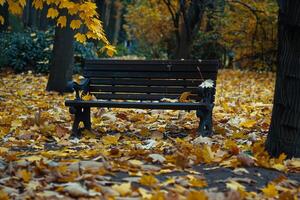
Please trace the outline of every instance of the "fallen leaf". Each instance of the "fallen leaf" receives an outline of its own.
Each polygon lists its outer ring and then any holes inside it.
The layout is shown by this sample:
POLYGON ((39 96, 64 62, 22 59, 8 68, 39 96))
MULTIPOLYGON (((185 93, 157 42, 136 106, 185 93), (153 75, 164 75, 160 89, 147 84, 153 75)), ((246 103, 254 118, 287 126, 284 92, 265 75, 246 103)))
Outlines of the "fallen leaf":
POLYGON ((151 187, 155 186, 158 182, 158 181, 154 176, 150 175, 143 175, 140 179, 140 184, 151 187))
POLYGON ((190 95, 191 97, 191 92, 184 92, 180 95, 179 102, 188 102, 188 99, 190 95))
POLYGON ((187 196, 187 200, 208 200, 208 198, 205 192, 203 191, 193 191, 189 192, 187 196))
POLYGON ((150 154, 149 156, 152 160, 154 162, 164 163, 166 159, 161 155, 159 154, 150 154))
POLYGON ((237 159, 241 164, 242 166, 249 167, 254 166, 255 162, 251 157, 246 154, 242 153, 241 152, 238 156, 237 154, 237 159))
POLYGON ((131 183, 123 183, 119 185, 113 185, 112 188, 113 189, 117 191, 121 196, 126 196, 126 195, 131 193, 131 183))
POLYGON ((265 196, 269 198, 273 198, 277 196, 278 194, 278 192, 274 184, 270 183, 267 185, 267 186, 261 189, 265 196))

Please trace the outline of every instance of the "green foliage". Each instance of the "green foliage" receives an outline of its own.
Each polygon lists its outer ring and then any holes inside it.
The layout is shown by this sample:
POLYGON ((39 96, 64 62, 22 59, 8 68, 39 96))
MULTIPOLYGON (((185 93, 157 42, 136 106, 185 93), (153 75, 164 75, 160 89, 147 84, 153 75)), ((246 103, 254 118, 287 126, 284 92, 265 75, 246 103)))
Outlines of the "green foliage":
MULTIPOLYGON (((47 73, 49 70, 53 47, 54 32, 51 29, 45 32, 28 30, 21 33, 12 32, 0 33, 0 45, 2 48, 2 52, 0 56, 0 68, 7 67, 12 68, 16 72, 21 72, 31 70, 37 73, 47 73)), ((82 67, 82 62, 84 58, 95 58, 97 55, 93 43, 87 43, 84 45, 75 41, 74 47, 75 51, 75 63, 74 72, 80 72, 80 68, 82 67)))
POLYGON ((75 41, 74 46, 74 55, 75 59, 73 71, 75 72, 73 73, 80 73, 82 68, 83 68, 83 63, 84 59, 90 59, 98 57, 96 51, 98 51, 93 43, 89 42, 88 42, 84 44, 80 43, 75 41))
POLYGON ((195 40, 193 47, 192 46, 191 58, 197 59, 201 58, 202 59, 217 59, 215 58, 221 59, 221 58, 223 55, 224 51, 224 47, 220 44, 218 42, 220 38, 220 36, 218 33, 214 32, 210 33, 211 32, 205 32, 199 31, 195 40))

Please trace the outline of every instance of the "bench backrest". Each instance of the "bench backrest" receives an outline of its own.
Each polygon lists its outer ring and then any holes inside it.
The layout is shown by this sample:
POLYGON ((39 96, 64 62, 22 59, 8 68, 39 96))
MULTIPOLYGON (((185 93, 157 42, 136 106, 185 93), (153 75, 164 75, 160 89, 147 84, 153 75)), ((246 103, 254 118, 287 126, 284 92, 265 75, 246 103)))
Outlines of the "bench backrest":
MULTIPOLYGON (((183 92, 190 92, 196 94, 198 86, 205 80, 210 79, 216 83, 217 71, 220 63, 216 60, 162 60, 110 60, 104 59, 102 60, 86 60, 84 66, 84 76, 90 79, 90 92, 99 99, 110 100, 160 100, 164 98, 178 99, 183 92)), ((190 96, 197 100, 197 96, 195 95, 190 96)))

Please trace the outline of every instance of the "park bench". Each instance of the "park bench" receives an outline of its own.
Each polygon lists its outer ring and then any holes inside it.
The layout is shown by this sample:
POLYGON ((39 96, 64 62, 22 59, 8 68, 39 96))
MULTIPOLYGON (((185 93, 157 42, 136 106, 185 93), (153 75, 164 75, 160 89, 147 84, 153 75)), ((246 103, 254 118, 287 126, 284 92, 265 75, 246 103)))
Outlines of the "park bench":
POLYGON ((79 84, 75 82, 69 82, 68 88, 76 92, 76 98, 73 100, 66 100, 64 104, 70 108, 70 113, 75 115, 72 131, 72 135, 76 137, 79 136, 79 123, 83 122, 85 129, 91 129, 90 108, 95 107, 120 108, 153 109, 186 110, 196 110, 197 117, 200 117, 199 133, 204 136, 212 135, 212 112, 214 104, 215 87, 219 62, 215 60, 119 60, 115 60, 103 59, 101 60, 85 60, 83 72, 85 79, 79 84), (171 99, 179 99, 182 94, 188 94, 190 101, 186 102, 167 102, 162 100, 171 99), (90 100, 86 101, 81 98, 83 94, 88 94, 95 96, 98 100, 90 100), (213 87, 210 83, 214 82, 213 87))

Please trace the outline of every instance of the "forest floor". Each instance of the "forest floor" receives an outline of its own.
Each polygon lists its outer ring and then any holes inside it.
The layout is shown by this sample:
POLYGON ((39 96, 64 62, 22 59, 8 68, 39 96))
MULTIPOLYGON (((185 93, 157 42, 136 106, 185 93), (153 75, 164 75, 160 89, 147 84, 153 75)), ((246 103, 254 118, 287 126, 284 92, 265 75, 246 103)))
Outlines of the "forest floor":
POLYGON ((73 94, 62 95, 52 92, 45 92, 47 77, 41 75, 4 73, 0 74, 0 199, 149 199, 176 199, 226 199, 231 200, 244 199, 266 199, 270 198, 289 199, 300 199, 300 159, 287 159, 284 153, 277 158, 270 158, 264 150, 264 143, 270 122, 275 75, 270 73, 245 72, 230 70, 220 70, 217 83, 216 105, 214 109, 214 126, 215 134, 211 137, 198 137, 197 132, 198 121, 194 112, 127 109, 92 109, 93 132, 84 131, 81 139, 69 139, 72 122, 72 118, 64 104, 65 99, 75 98, 73 94))

